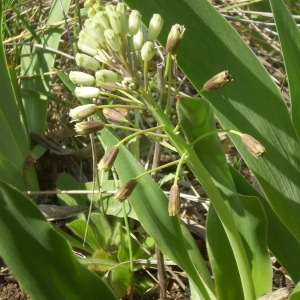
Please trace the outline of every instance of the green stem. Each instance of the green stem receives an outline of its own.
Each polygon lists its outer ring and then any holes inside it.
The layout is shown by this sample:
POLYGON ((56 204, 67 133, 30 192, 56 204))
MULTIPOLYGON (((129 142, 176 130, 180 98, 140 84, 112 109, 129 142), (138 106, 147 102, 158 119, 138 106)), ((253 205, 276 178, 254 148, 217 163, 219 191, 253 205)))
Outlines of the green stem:
POLYGON ((152 98, 152 96, 141 90, 142 93, 145 98, 145 102, 148 106, 148 108, 158 123, 164 125, 164 130, 175 147, 181 155, 187 154, 186 163, 202 185, 213 205, 218 215, 223 226, 235 257, 242 283, 245 299, 246 300, 251 300, 256 298, 251 273, 251 271, 245 249, 238 231, 229 211, 217 188, 211 179, 210 175, 197 156, 197 155, 190 145, 188 145, 182 137, 174 132, 174 127, 170 120, 152 98))
POLYGON ((181 168, 183 163, 185 162, 186 158, 186 154, 183 154, 180 159, 177 167, 174 181, 174 185, 177 185, 180 171, 181 168))

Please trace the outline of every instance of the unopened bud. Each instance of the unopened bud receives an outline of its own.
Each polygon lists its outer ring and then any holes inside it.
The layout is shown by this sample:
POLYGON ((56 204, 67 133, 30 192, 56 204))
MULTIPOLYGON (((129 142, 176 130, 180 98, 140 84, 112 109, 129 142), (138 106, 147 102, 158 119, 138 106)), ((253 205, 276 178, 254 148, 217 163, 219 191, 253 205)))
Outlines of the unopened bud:
POLYGON ((83 72, 77 71, 72 71, 69 73, 69 77, 71 81, 75 84, 86 85, 91 85, 95 82, 95 78, 91 75, 83 72))
POLYGON ((115 197, 115 199, 120 201, 121 202, 125 200, 130 196, 137 184, 137 180, 135 179, 131 179, 125 183, 117 192, 114 197, 115 197))
POLYGON ((137 51, 141 50, 142 47, 144 43, 144 36, 142 30, 140 29, 133 37, 134 49, 137 51))
POLYGON ((149 25, 148 34, 148 40, 153 40, 157 38, 161 31, 163 25, 163 21, 162 17, 158 14, 154 14, 150 21, 149 25))
POLYGON ((108 12, 108 17, 112 28, 116 34, 120 34, 122 31, 122 23, 121 14, 119 12, 115 11, 111 12, 108 12))
POLYGON ((75 89, 75 93, 77 97, 86 98, 91 98, 98 97, 100 93, 100 89, 99 89, 95 87, 76 87, 75 89))
POLYGON ((77 136, 80 136, 89 134, 94 133, 102 129, 103 129, 104 125, 102 122, 98 121, 83 121, 85 122, 76 123, 75 126, 75 130, 77 134, 77 136))
MULTIPOLYGON (((89 47, 89 46, 79 40, 78 39, 78 44, 77 42, 78 49, 79 49, 83 52, 89 55, 90 56, 95 56, 97 53, 97 49, 89 47)), ((79 65, 78 62, 77 64, 79 65)))
POLYGON ((166 51, 169 53, 174 53, 176 50, 182 38, 185 31, 185 27, 182 25, 177 24, 173 25, 167 39, 166 47, 166 51))
POLYGON ((115 146, 113 146, 107 150, 100 161, 97 166, 98 168, 98 170, 102 170, 102 171, 106 172, 111 169, 112 166, 119 152, 119 147, 115 146))
POLYGON ((117 52, 120 51, 121 47, 121 43, 120 38, 114 31, 115 30, 110 29, 106 29, 104 33, 106 40, 107 44, 112 48, 112 50, 117 52))
POLYGON ((251 154, 257 158, 263 155, 266 151, 265 147, 258 141, 255 138, 248 134, 243 134, 241 137, 241 139, 243 143, 248 149, 251 154))
POLYGON ((102 11, 100 11, 95 15, 95 19, 101 24, 104 29, 109 29, 110 27, 109 21, 107 17, 107 13, 102 11))
POLYGON ((102 69, 104 70, 100 70, 95 73, 96 77, 96 83, 100 85, 104 83, 110 83, 118 81, 119 77, 116 73, 110 70, 108 70, 102 69))
POLYGON ((209 91, 220 88, 224 86, 231 81, 232 81, 231 75, 229 74, 227 70, 222 72, 221 72, 214 76, 205 83, 203 87, 204 90, 209 91))
POLYGON ((124 77, 123 81, 122 82, 122 86, 126 89, 133 91, 138 89, 139 85, 134 78, 130 77, 124 77))
POLYGON ((150 61, 153 57, 155 54, 155 49, 153 43, 150 41, 148 41, 142 46, 141 53, 142 60, 146 61, 150 61))
POLYGON ((105 107, 102 111, 102 112, 107 120, 110 122, 117 123, 122 123, 127 122, 127 119, 118 111, 114 109, 106 108, 105 107))
POLYGON ((174 216, 178 214, 180 210, 180 194, 178 185, 173 185, 171 188, 170 192, 168 208, 168 212, 170 216, 174 216))
POLYGON ((90 29, 88 32, 88 29, 82 29, 79 34, 79 38, 78 42, 81 42, 79 43, 84 44, 93 49, 97 50, 98 46, 99 48, 99 43, 90 33, 90 29))
POLYGON ((96 70, 100 68, 100 63, 96 60, 90 56, 85 54, 79 53, 77 53, 75 57, 76 62, 78 66, 83 67, 87 69, 95 71, 96 70))
POLYGON ((139 11, 137 10, 132 10, 132 11, 129 17, 128 26, 128 30, 130 35, 136 35, 139 30, 141 26, 141 15, 139 11))
POLYGON ((86 20, 84 24, 85 28, 86 31, 101 45, 103 45, 105 41, 104 32, 105 28, 98 22, 97 22, 95 18, 90 18, 86 20))
POLYGON ((128 31, 128 19, 127 8, 125 4, 120 2, 119 2, 116 7, 116 11, 120 13, 121 17, 122 27, 122 33, 126 34, 128 31))
POLYGON ((85 104, 87 105, 82 105, 70 110, 69 115, 73 120, 75 122, 80 121, 94 114, 97 110, 97 106, 94 104, 85 104))

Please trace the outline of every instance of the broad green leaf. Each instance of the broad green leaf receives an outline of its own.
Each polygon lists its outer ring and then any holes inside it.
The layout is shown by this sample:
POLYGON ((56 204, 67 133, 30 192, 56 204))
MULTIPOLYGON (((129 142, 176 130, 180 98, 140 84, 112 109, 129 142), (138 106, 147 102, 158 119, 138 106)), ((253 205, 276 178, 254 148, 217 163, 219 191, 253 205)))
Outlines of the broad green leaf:
POLYGON ((299 135, 300 133, 300 84, 299 86, 300 78, 299 70, 300 68, 300 63, 299 59, 300 53, 300 32, 298 27, 296 23, 282 0, 270 0, 270 2, 276 24, 277 32, 278 32, 287 75, 288 84, 290 93, 290 98, 292 109, 292 115, 293 123, 299 135))
MULTIPOLYGON (((213 112, 210 106, 203 99, 181 97, 177 102, 177 110, 180 124, 189 142, 199 141, 194 144, 194 150, 214 179, 218 182, 217 186, 223 195, 223 198, 228 204, 231 214, 240 233, 246 250, 249 263, 251 268, 256 297, 270 291, 272 278, 271 265, 266 244, 266 218, 261 206, 256 198, 252 200, 254 207, 249 207, 249 201, 246 201, 240 196, 236 194, 235 187, 227 161, 216 128, 213 112)), ((207 239, 210 258, 218 292, 218 299, 242 299, 244 293, 242 289, 240 275, 237 268, 236 259, 233 254, 231 247, 221 222, 211 204, 207 221, 207 239)))
POLYGON ((105 248, 106 246, 107 245, 112 233, 112 231, 111 227, 106 218, 102 214, 98 213, 92 213, 90 217, 90 219, 92 223, 90 225, 95 228, 94 229, 95 234, 100 245, 100 248, 105 248))
POLYGON ((0 254, 31 298, 40 300, 45 299, 96 299, 100 294, 105 299, 116 299, 112 292, 99 277, 92 273, 82 266, 75 258, 70 247, 62 237, 53 229, 33 202, 15 189, 0 181, 0 254))
POLYGON ((187 0, 162 2, 157 0, 142 2, 131 0, 126 0, 132 9, 139 9, 146 25, 154 13, 160 13, 164 19, 164 26, 159 39, 164 46, 170 27, 175 23, 184 24, 187 28, 183 39, 177 50, 177 60, 179 65, 199 91, 204 83, 211 77, 223 70, 229 70, 234 80, 231 84, 219 90, 208 92, 202 95, 212 106, 216 116, 224 128, 237 130, 243 133, 251 134, 265 146, 268 151, 262 159, 257 159, 250 154, 239 138, 231 135, 233 141, 256 177, 271 206, 282 221, 299 240, 300 236, 300 204, 300 181, 298 152, 300 147, 299 141, 284 100, 273 81, 257 58, 237 33, 219 13, 205 0, 199 0, 191 1, 187 0), (172 6, 172 13, 169 12, 172 6))
MULTIPOLYGON (((26 157, 29 152, 29 143, 26 126, 26 122, 22 124, 19 110, 17 106, 18 92, 15 88, 17 88, 15 84, 15 73, 11 69, 9 73, 3 45, 2 26, 2 5, 0 2, 0 21, 1 25, 0 34, 0 87, 1 91, 0 104, 0 124, 1 130, 0 145, 0 168, 1 170, 0 179, 13 185, 22 190, 27 189, 23 177, 23 165, 26 157)), ((38 184, 34 170, 31 168, 29 171, 26 183, 29 189, 37 190, 38 184)))
MULTIPOLYGON (((47 75, 44 76, 44 73, 51 72, 54 65, 56 54, 52 52, 31 47, 26 45, 22 48, 21 71, 21 76, 30 76, 28 78, 24 77, 22 80, 22 87, 25 91, 35 93, 27 93, 23 95, 23 102, 27 118, 28 125, 30 129, 43 134, 45 130, 48 104, 47 99, 42 100, 39 94, 45 94, 50 93, 50 83, 51 77, 47 75), (32 75, 38 75, 35 77, 30 77, 32 75)), ((56 50, 58 47, 63 31, 63 26, 54 24, 64 19, 67 14, 71 0, 63 1, 55 0, 52 5, 46 24, 48 28, 44 29, 41 37, 40 38, 43 45, 56 50)), ((30 37, 24 41, 29 44, 33 38, 30 37)))
POLYGON ((129 265, 119 265, 112 269, 110 273, 109 279, 109 283, 112 288, 115 292, 118 297, 123 297, 128 289, 129 289, 131 282, 131 273, 129 267, 129 265))

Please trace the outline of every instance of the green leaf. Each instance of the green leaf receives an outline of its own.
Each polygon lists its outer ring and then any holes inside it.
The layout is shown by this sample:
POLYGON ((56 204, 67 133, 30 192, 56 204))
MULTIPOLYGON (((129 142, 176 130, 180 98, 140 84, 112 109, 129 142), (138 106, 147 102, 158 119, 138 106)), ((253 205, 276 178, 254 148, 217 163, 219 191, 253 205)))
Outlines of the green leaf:
POLYGON ((281 47, 287 74, 287 77, 290 94, 290 98, 292 110, 292 115, 293 123, 299 135, 300 133, 300 84, 299 86, 300 78, 299 70, 300 68, 300 62, 299 58, 300 54, 300 33, 299 29, 297 25, 286 6, 282 0, 270 0, 271 7, 273 12, 277 30, 279 37, 281 47))
POLYGON ((11 269, 15 276, 33 299, 91 299, 95 299, 100 295, 105 299, 116 299, 111 291, 99 277, 89 271, 78 263, 74 256, 70 247, 62 237, 53 229, 33 202, 15 189, 0 181, 0 255, 11 269))
MULTIPOLYGON (((28 123, 30 129, 43 134, 45 130, 48 104, 47 99, 42 100, 39 94, 49 94, 51 77, 49 76, 44 76, 44 73, 51 72, 55 62, 56 54, 52 52, 25 45, 22 48, 21 71, 21 76, 30 76, 22 79, 22 88, 35 93, 24 94, 23 101, 28 123), (32 75, 40 75, 35 77, 29 77, 32 75)), ((63 26, 54 24, 64 19, 69 9, 71 0, 64 1, 54 0, 46 24, 48 27, 43 31, 43 35, 41 37, 41 43, 46 46, 55 50, 58 48, 63 30, 63 26)), ((31 36, 25 40, 25 43, 30 43, 32 38, 31 36)))
MULTIPOLYGON (((236 193, 235 187, 227 161, 216 128, 215 121, 212 109, 204 100, 197 98, 188 98, 182 97, 177 102, 177 110, 180 124, 189 142, 194 143, 194 150, 212 176, 217 181, 217 185, 222 194, 223 198, 228 204, 229 209, 242 238, 247 255, 252 274, 256 295, 259 296, 270 291, 272 275, 271 272, 271 265, 266 244, 266 217, 257 198, 252 197, 252 206, 241 196, 236 193)), ((241 277, 237 268, 236 258, 233 253, 222 224, 218 218, 216 212, 211 204, 208 216, 207 225, 207 234, 208 248, 219 299, 242 299, 244 293, 241 284, 241 277)))
POLYGON ((110 272, 109 283, 112 288, 118 297, 123 297, 128 289, 129 289, 131 282, 131 273, 129 269, 129 266, 123 265, 119 265, 121 266, 117 266, 110 272))
MULTIPOLYGON (((11 69, 9 73, 3 45, 2 27, 1 25, 0 36, 0 87, 2 95, 0 98, 0 124, 1 130, 0 145, 0 167, 1 171, 0 176, 0 180, 5 181, 25 191, 27 183, 27 188, 37 190, 38 186, 37 179, 33 168, 30 168, 27 179, 26 185, 23 179, 23 165, 26 157, 29 152, 29 139, 27 133, 27 128, 24 129, 26 122, 22 124, 21 119, 17 105, 18 93, 15 83, 15 73, 11 69)), ((2 26, 2 5, 0 2, 0 22, 2 26)))

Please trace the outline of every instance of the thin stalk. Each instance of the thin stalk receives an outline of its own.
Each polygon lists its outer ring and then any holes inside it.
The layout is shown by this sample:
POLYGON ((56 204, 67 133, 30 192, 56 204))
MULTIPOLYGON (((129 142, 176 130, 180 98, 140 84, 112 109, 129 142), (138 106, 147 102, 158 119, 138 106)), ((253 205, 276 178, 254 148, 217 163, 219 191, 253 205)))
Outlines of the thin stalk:
POLYGON ((159 124, 165 125, 164 130, 173 144, 177 149, 180 155, 187 154, 186 163, 202 185, 213 205, 218 215, 223 226, 233 251, 239 271, 244 292, 245 300, 250 300, 255 299, 255 294, 251 272, 246 253, 241 238, 229 211, 217 188, 214 184, 208 172, 196 155, 195 151, 188 145, 182 137, 174 132, 174 127, 170 120, 164 113, 160 107, 156 104, 151 95, 148 95, 145 91, 141 90, 146 101, 145 102, 153 116, 159 124))

